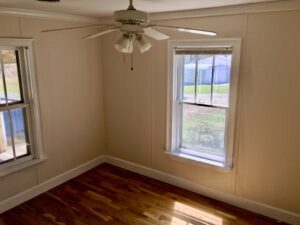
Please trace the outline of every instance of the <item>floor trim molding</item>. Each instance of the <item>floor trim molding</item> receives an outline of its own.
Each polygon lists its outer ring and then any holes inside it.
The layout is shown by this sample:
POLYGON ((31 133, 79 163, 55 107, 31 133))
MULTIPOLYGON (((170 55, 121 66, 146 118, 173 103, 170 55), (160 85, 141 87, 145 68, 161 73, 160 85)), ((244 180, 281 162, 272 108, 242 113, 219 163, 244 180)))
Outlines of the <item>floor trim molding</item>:
POLYGON ((294 213, 274 207, 254 201, 234 195, 222 192, 206 187, 202 186, 172 175, 150 168, 115 157, 107 155, 102 155, 62 174, 29 189, 25 191, 0 202, 0 214, 37 196, 69 180, 105 162, 133 172, 159 180, 197 193, 244 209, 269 217, 295 225, 300 225, 300 214, 294 213))
POLYGON ((165 173, 161 172, 157 170, 146 167, 111 156, 105 156, 105 162, 133 172, 159 180, 194 192, 229 204, 266 216, 272 218, 289 223, 295 225, 300 225, 300 214, 293 213, 291 212, 254 201, 234 195, 214 190, 203 186, 197 185, 191 182, 175 176, 165 173))
POLYGON ((53 178, 35 186, 27 190, 9 198, 1 202, 0 203, 0 214, 25 202, 51 189, 87 171, 105 162, 106 160, 105 161, 106 156, 102 155, 81 165, 70 170, 53 178))

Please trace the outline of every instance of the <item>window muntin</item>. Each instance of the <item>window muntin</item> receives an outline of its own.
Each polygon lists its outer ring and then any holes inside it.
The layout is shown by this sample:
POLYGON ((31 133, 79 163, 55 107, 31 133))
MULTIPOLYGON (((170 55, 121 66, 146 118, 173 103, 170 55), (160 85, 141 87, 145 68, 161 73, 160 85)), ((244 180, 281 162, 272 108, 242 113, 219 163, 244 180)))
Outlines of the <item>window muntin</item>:
POLYGON ((5 164, 21 159, 31 159, 34 157, 32 145, 33 145, 33 141, 30 136, 31 127, 30 110, 30 105, 28 99, 26 88, 26 71, 25 66, 28 61, 26 51, 26 47, 0 47, 0 112, 0 165, 5 164))
POLYGON ((237 93, 238 71, 240 52, 240 39, 223 39, 225 40, 193 41, 169 41, 169 66, 170 70, 169 89, 169 98, 171 102, 168 112, 168 150, 171 154, 185 158, 199 161, 217 166, 230 168, 232 165, 232 156, 235 116, 235 112, 237 93))

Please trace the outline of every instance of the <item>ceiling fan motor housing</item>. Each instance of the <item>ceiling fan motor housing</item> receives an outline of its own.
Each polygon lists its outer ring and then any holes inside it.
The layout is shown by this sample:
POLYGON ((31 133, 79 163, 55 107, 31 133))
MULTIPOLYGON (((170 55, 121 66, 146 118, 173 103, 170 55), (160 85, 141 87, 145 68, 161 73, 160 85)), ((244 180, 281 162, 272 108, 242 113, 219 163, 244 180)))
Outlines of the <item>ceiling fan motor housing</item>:
POLYGON ((138 24, 123 24, 120 30, 124 33, 131 34, 135 34, 144 33, 144 29, 138 24))
POLYGON ((114 16, 116 21, 121 23, 124 24, 140 24, 144 23, 149 22, 149 18, 148 13, 142 11, 136 10, 120 10, 114 12, 114 16))

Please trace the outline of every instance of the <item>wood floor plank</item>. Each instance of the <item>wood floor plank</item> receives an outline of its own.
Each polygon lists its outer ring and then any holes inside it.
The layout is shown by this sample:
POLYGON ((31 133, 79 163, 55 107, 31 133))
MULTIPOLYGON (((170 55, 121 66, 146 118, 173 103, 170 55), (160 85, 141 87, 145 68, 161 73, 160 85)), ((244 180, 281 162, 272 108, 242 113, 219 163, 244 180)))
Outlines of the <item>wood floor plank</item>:
POLYGON ((98 225, 102 224, 111 225, 286 225, 286 223, 282 223, 262 217, 258 215, 188 191, 111 165, 107 164, 103 164, 39 196, 23 204, 0 215, 0 225, 98 225))

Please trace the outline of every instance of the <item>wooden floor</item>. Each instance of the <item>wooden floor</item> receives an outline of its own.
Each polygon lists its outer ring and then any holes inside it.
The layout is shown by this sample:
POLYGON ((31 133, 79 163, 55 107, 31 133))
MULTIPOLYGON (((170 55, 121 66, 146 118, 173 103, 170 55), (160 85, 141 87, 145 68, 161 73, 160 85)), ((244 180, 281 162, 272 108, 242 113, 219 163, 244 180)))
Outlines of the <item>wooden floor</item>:
POLYGON ((115 225, 148 225, 161 224, 184 225, 261 225, 272 225, 280 224, 251 213, 190 192, 137 174, 106 164, 102 165, 39 196, 15 208, 0 215, 0 225, 96 225, 100 224, 115 225))

